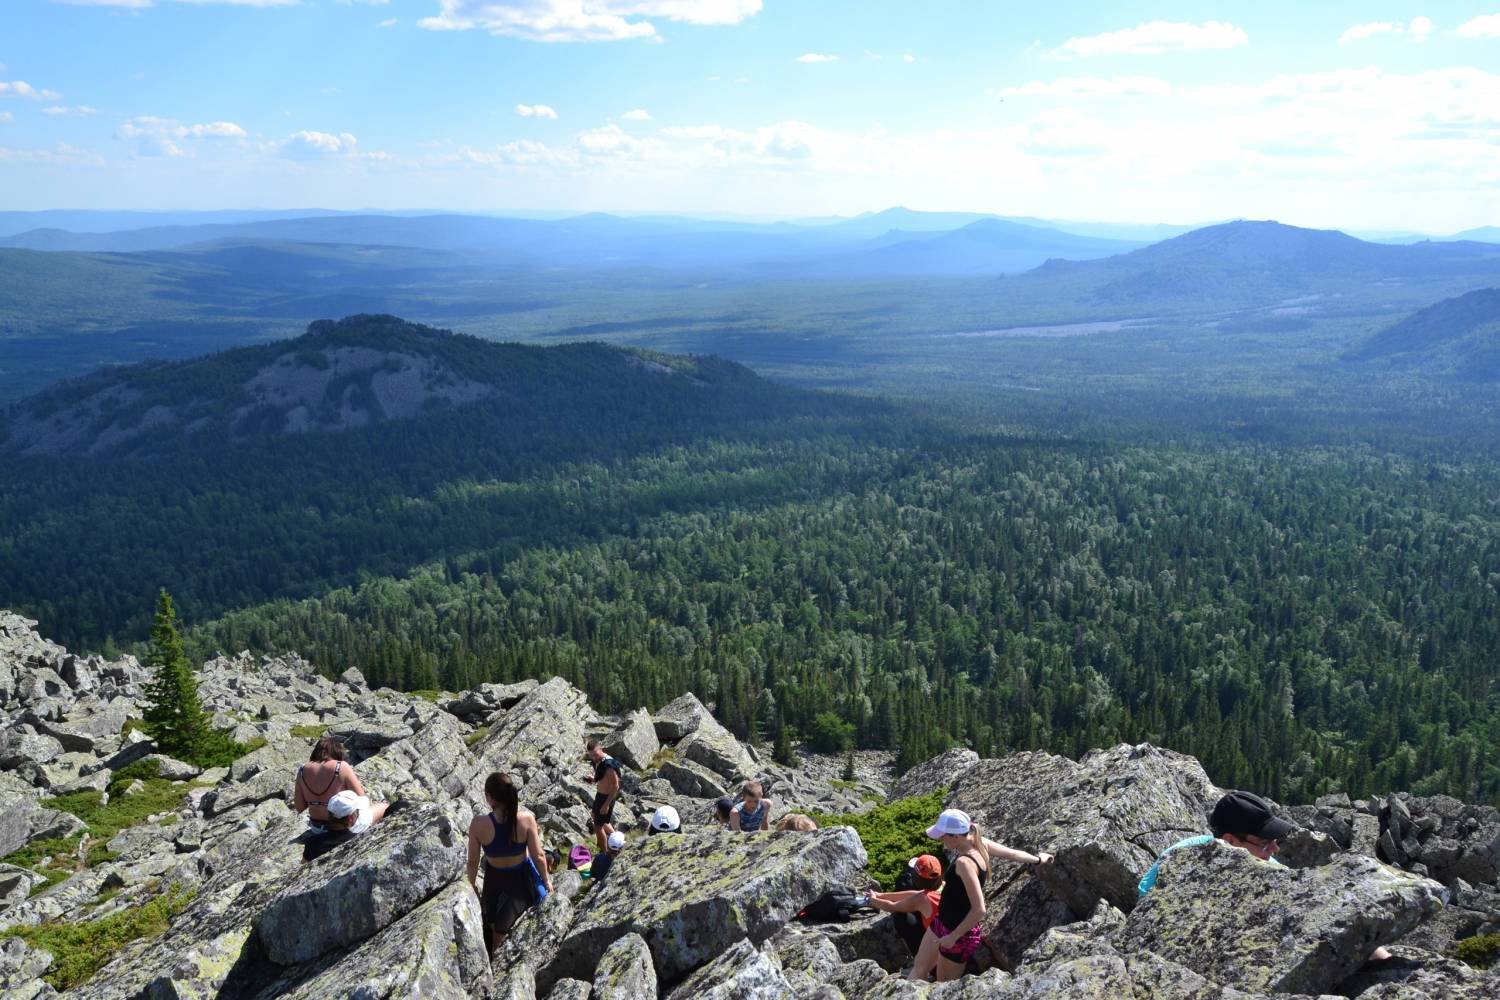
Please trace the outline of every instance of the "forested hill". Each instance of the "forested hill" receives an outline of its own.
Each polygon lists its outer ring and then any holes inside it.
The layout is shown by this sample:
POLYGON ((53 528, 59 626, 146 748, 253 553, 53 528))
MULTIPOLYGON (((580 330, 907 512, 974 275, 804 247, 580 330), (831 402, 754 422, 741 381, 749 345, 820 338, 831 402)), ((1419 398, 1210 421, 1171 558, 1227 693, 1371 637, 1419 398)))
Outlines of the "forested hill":
POLYGON ((670 357, 585 342, 546 348, 494 342, 409 323, 391 316, 360 316, 313 323, 302 337, 175 363, 151 363, 110 370, 56 385, 14 406, 0 429, 0 450, 27 455, 167 454, 194 445, 216 446, 255 437, 351 430, 391 420, 408 420, 462 407, 483 407, 498 428, 522 414, 546 413, 569 423, 587 420, 586 411, 604 413, 656 395, 686 410, 762 405, 767 395, 784 395, 741 366, 711 358, 670 357))
POLYGON ((1418 368, 1431 372, 1445 372, 1464 379, 1493 382, 1500 379, 1500 287, 1478 290, 1438 302, 1375 334, 1349 354, 1348 360, 1360 362, 1384 361, 1405 368, 1418 368))

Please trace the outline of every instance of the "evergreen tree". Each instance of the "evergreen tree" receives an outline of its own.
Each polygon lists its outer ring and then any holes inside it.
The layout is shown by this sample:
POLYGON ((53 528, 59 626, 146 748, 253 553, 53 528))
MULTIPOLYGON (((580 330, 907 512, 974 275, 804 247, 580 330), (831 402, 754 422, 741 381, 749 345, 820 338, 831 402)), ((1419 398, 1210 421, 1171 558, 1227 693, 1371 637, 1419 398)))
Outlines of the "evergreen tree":
POLYGON ((848 782, 853 782, 856 778, 856 770, 854 753, 852 749, 847 754, 842 774, 842 780, 848 782))
POLYGON ((799 765, 800 761, 791 743, 789 728, 786 724, 783 717, 778 714, 777 721, 777 729, 773 744, 772 757, 774 762, 790 767, 795 767, 799 765))
POLYGON ((221 763, 232 749, 228 736, 213 729, 210 718, 202 709, 195 676, 183 648, 175 610, 170 594, 163 588, 159 595, 151 633, 147 663, 155 672, 145 691, 149 704, 144 712, 144 727, 162 753, 192 763, 221 763))

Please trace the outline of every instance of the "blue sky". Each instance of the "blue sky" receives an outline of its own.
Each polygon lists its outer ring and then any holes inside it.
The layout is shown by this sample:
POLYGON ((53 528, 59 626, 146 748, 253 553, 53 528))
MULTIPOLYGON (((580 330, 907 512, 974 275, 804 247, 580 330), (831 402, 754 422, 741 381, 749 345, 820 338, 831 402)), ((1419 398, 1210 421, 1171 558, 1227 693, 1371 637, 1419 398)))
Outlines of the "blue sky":
POLYGON ((0 208, 401 208, 658 211, 761 217, 848 214, 896 205, 1076 219, 1189 222, 1251 216, 1309 225, 1447 232, 1500 222, 1500 0, 1465 3, 1070 3, 1042 9, 1002 2, 838 0, 5 0, 0 18, 0 208))

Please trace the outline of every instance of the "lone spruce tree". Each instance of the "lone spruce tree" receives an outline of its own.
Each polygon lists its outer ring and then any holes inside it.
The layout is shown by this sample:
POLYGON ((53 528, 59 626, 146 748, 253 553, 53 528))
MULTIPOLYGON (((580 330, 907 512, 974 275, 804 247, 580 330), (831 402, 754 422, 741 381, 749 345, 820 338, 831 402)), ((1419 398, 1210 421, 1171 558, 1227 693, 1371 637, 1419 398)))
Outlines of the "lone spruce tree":
POLYGON ((159 595, 151 633, 147 665, 155 670, 145 692, 150 705, 144 711, 145 728, 163 754, 198 764, 218 755, 228 739, 213 729, 210 718, 202 709, 194 673, 185 654, 178 627, 178 622, 171 596, 164 588, 159 595))

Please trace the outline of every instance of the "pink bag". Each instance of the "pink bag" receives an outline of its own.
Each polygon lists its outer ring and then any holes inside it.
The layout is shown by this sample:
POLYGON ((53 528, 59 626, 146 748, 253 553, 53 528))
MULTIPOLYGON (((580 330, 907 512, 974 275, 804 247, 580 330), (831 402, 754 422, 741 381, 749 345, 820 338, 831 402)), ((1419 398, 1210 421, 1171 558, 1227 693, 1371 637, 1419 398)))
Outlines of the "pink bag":
POLYGON ((588 848, 582 845, 574 845, 569 852, 568 869, 576 870, 592 863, 592 853, 588 848))

